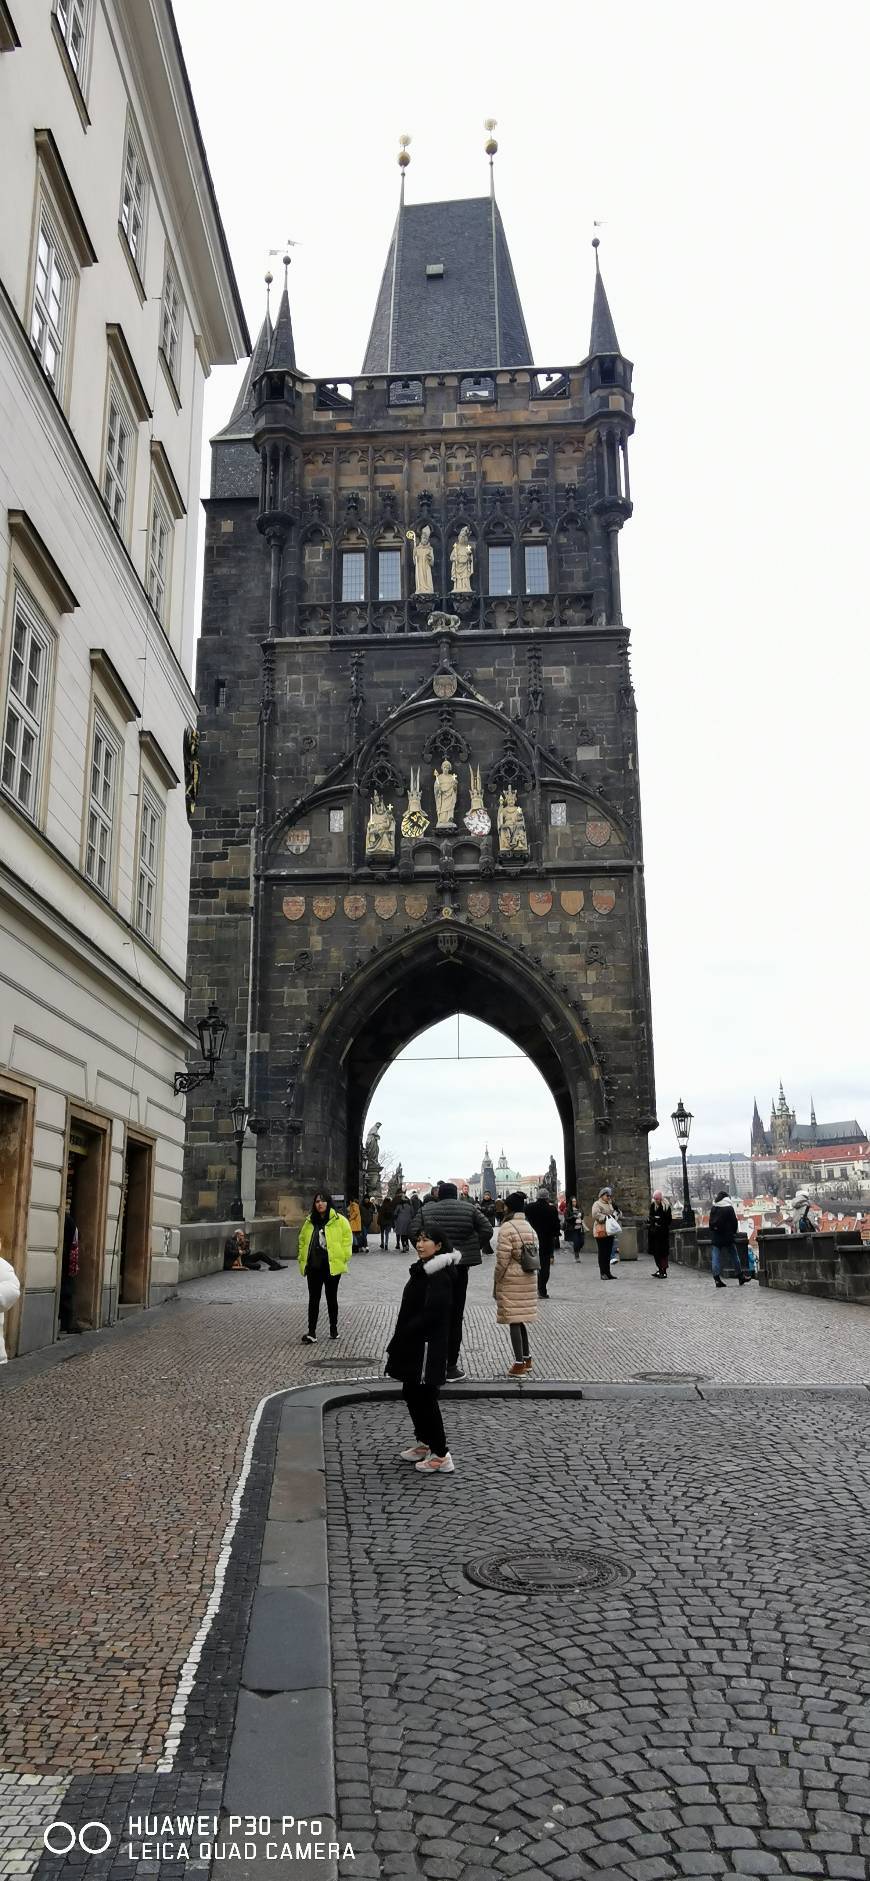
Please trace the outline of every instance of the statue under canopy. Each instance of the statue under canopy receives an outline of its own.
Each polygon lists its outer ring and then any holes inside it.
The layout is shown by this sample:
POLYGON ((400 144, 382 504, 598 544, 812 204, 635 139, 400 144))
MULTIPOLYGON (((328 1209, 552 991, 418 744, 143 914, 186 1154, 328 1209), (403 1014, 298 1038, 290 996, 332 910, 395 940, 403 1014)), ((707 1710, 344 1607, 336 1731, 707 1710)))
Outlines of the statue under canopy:
POLYGON ((413 545, 415 580, 414 593, 419 594, 434 594, 433 576, 434 560, 434 553, 431 542, 431 531, 429 525, 424 525, 418 538, 414 530, 407 530, 407 538, 413 545))
POLYGON ((451 550, 450 560, 451 572, 451 592, 456 593, 470 593, 472 589, 472 579, 474 564, 474 554, 468 525, 463 525, 451 550))
POLYGON ((379 793, 375 792, 372 799, 370 814, 366 830, 365 856, 384 856, 393 857, 395 849, 395 817, 392 804, 386 804, 379 793))
POLYGON ((511 856, 524 856, 528 854, 528 844, 524 814, 517 800, 516 791, 509 784, 500 797, 497 821, 500 854, 511 856))
POLYGON ((458 778, 449 760, 445 758, 439 770, 434 773, 434 791, 437 816, 436 829, 451 831, 455 828, 455 812, 458 789, 458 778))

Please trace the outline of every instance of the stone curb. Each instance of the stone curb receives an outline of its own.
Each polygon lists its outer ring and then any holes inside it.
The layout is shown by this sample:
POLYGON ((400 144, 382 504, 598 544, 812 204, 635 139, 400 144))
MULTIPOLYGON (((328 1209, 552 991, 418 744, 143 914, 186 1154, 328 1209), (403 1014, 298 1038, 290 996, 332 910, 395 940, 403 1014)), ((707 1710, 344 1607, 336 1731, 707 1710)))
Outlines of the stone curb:
MULTIPOLYGON (((335 1828, 337 1791, 334 1748, 323 1412, 356 1402, 400 1402, 399 1388, 384 1380, 290 1387, 283 1396, 271 1492, 264 1529, 258 1580, 246 1643, 222 1809, 230 1814, 323 1819, 326 1839, 343 1839, 335 1828)), ((449 1399, 504 1398, 614 1400, 657 1397, 706 1399, 790 1394, 865 1397, 870 1385, 821 1386, 597 1384, 465 1381, 444 1390, 449 1399)), ((267 1868, 260 1860, 241 1864, 236 1881, 257 1881, 267 1868)), ((317 1881, 337 1881, 337 1863, 327 1860, 316 1863, 317 1881)))

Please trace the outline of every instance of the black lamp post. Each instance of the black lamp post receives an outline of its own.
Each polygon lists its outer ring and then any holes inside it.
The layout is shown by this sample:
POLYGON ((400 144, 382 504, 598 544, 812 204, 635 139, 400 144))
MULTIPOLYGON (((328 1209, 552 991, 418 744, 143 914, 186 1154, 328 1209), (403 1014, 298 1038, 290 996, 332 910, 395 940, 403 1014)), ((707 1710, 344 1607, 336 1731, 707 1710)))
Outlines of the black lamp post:
POLYGON ((695 1216, 691 1206, 689 1183, 687 1169, 687 1151, 693 1118, 693 1114, 685 1109, 681 1098, 676 1109, 672 1114, 672 1120, 682 1159, 683 1185, 683 1225, 695 1226, 695 1216))
POLYGON ((216 1065, 221 1058, 228 1028, 227 1022, 222 1019, 216 1003, 212 1000, 205 1017, 198 1022, 197 1027, 202 1058, 205 1062, 204 1068, 174 1074, 174 1094, 185 1093, 214 1078, 216 1065))
POLYGON ((237 1152, 236 1197, 230 1209, 230 1219, 244 1220, 244 1210, 242 1196, 242 1163, 244 1142, 250 1118, 250 1110, 245 1102, 239 1099, 230 1107, 237 1152))

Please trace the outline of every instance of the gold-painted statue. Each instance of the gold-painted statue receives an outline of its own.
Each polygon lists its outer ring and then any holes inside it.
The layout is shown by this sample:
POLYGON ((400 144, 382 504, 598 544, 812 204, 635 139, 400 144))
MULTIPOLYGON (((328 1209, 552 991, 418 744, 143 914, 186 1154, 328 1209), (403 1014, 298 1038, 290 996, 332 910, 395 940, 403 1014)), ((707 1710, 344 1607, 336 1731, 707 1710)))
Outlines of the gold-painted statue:
POLYGON ((395 817, 392 804, 385 804, 380 794, 376 791, 372 797, 370 814, 366 830, 365 852, 367 856, 387 856, 393 859, 395 848, 395 817))
POLYGON ((528 854, 528 844, 524 813, 518 802, 515 789, 510 784, 500 796, 497 823, 500 854, 511 856, 523 856, 528 854))
POLYGON ((401 833, 404 838, 418 839, 424 835, 429 826, 429 819, 422 806, 419 766, 415 771, 412 766, 408 794, 408 807, 402 819, 401 833))

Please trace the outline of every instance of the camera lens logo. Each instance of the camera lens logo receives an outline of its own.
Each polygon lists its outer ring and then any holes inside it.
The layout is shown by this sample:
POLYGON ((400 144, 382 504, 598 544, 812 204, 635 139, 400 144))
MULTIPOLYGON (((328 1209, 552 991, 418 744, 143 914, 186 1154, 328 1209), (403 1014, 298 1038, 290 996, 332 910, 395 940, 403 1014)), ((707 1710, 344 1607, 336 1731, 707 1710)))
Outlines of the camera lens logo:
POLYGON ((86 1822, 77 1832, 70 1824, 63 1821, 51 1822, 44 1832, 43 1841, 45 1849, 54 1855, 65 1856, 76 1846, 88 1854, 103 1854, 112 1844, 112 1835, 106 1823, 94 1820, 86 1822))

